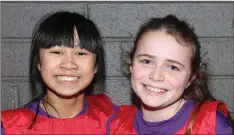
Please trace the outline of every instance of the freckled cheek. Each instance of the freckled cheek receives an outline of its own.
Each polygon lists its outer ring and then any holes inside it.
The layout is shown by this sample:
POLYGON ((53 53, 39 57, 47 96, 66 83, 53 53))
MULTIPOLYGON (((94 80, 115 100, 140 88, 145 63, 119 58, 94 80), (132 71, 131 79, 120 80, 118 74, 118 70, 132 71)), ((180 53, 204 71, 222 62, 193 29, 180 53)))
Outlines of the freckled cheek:
POLYGON ((150 70, 146 69, 143 68, 138 66, 139 67, 134 67, 131 74, 131 78, 135 80, 138 80, 144 78, 149 77, 150 70))
POLYGON ((183 80, 183 77, 179 77, 173 76, 174 77, 170 76, 172 77, 168 78, 168 81, 173 88, 174 89, 180 90, 184 90, 185 86, 186 86, 186 82, 184 78, 183 80))

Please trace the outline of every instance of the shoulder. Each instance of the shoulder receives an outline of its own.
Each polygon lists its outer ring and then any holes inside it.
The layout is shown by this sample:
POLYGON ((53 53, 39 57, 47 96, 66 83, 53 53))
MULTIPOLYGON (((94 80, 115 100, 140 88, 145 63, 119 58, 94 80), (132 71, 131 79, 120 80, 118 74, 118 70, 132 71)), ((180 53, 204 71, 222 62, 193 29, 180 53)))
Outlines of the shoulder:
POLYGON ((204 102, 205 103, 201 106, 201 110, 208 111, 212 113, 212 112, 216 114, 217 109, 218 110, 224 114, 226 116, 228 116, 228 112, 227 107, 225 103, 221 101, 208 101, 204 102))
POLYGON ((224 113, 219 110, 217 110, 216 113, 216 134, 230 134, 234 133, 232 132, 233 128, 232 130, 232 125, 228 118, 224 113))
POLYGON ((117 107, 118 109, 117 113, 115 117, 111 123, 110 126, 110 133, 113 134, 124 134, 122 133, 129 134, 136 134, 134 128, 133 129, 134 125, 134 121, 135 115, 138 109, 137 108, 135 105, 122 105, 117 107))
POLYGON ((18 109, 10 110, 6 110, 1 112, 1 120, 3 123, 13 120, 11 121, 16 121, 20 119, 22 120, 25 119, 25 120, 27 119, 31 119, 34 115, 34 113, 30 110, 26 108, 16 108, 18 109))
POLYGON ((8 118, 9 117, 10 118, 14 116, 28 116, 33 115, 33 112, 26 108, 16 108, 18 109, 8 110, 1 111, 1 114, 2 118, 8 118))
POLYGON ((40 98, 37 98, 31 101, 23 107, 26 108, 27 108, 33 111, 34 113, 37 108, 40 102, 40 98))
POLYGON ((1 121, 3 126, 9 125, 7 127, 15 125, 22 124, 23 121, 23 123, 27 123, 31 122, 32 119, 34 115, 34 113, 28 109, 24 108, 17 108, 19 109, 10 110, 6 110, 1 112, 1 121))
POLYGON ((88 105, 101 106, 105 107, 112 106, 113 106, 113 104, 111 100, 108 96, 102 94, 98 94, 96 95, 86 96, 86 99, 88 103, 88 105))
POLYGON ((30 110, 26 108, 18 108, 18 109, 2 111, 1 113, 2 115, 1 119, 2 125, 2 132, 3 130, 5 134, 25 134, 27 131, 29 126, 32 122, 35 115, 35 113, 30 110))
POLYGON ((138 110, 136 106, 134 105, 121 105, 117 107, 118 109, 116 117, 115 121, 116 120, 120 122, 129 121, 133 122, 131 121, 134 119, 135 115, 135 114, 137 111, 138 110))
POLYGON ((220 133, 224 134, 227 133, 229 134, 231 130, 232 132, 231 124, 228 119, 228 111, 225 103, 221 101, 206 101, 201 107, 198 114, 196 119, 196 123, 201 123, 199 124, 200 129, 199 130, 203 132, 209 131, 209 133, 220 133), (203 129, 207 129, 205 130, 203 131, 203 129))
POLYGON ((100 112, 100 111, 107 115, 110 115, 114 113, 114 108, 115 106, 111 100, 108 96, 101 94, 96 95, 86 96, 85 98, 87 101, 88 107, 88 111, 95 110, 98 112, 100 112))
POLYGON ((216 121, 216 119, 217 117, 222 118, 224 115, 224 119, 226 117, 227 119, 228 115, 228 111, 225 103, 221 101, 206 101, 201 107, 199 111, 199 114, 204 117, 205 117, 205 116, 211 120, 208 121, 216 121))
POLYGON ((118 111, 121 112, 128 112, 135 113, 137 111, 137 107, 134 105, 121 105, 119 106, 118 107, 118 111))
POLYGON ((107 96, 103 94, 95 94, 97 95, 92 95, 86 96, 86 98, 88 101, 89 102, 103 102, 107 101, 108 103, 111 102, 111 99, 107 96))

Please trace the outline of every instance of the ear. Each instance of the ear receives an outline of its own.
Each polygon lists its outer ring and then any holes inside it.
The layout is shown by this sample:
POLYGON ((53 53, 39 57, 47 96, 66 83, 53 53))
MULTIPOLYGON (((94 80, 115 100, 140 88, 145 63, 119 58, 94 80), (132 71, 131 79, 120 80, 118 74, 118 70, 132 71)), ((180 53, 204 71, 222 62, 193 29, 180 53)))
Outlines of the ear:
POLYGON ((132 65, 129 66, 130 73, 132 73, 132 65))
POLYGON ((98 69, 98 66, 96 64, 94 71, 94 73, 97 73, 98 69))
POLYGON ((40 63, 38 61, 37 67, 40 72, 41 67, 40 69, 40 63))
POLYGON ((192 74, 190 77, 186 86, 186 88, 188 88, 192 82, 193 82, 197 75, 198 74, 192 74))

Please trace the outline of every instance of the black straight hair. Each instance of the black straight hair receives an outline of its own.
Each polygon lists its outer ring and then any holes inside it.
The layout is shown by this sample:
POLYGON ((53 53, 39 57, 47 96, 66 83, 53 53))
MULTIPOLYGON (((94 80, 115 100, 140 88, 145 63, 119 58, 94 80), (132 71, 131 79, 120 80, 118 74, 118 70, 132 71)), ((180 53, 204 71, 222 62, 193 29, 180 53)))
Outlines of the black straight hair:
MULTIPOLYGON (((39 61, 39 48, 45 48, 43 49, 50 48, 56 46, 63 46, 71 48, 74 47, 74 27, 77 30, 79 39, 79 45, 83 50, 83 48, 95 54, 96 54, 96 67, 98 67, 98 70, 91 85, 88 87, 93 89, 92 84, 94 83, 98 83, 104 87, 105 73, 103 43, 101 38, 100 33, 98 29, 92 21, 77 13, 74 12, 62 11, 59 12, 51 13, 47 14, 41 18, 36 25, 33 32, 33 36, 32 40, 30 58, 30 76, 31 88, 33 91, 40 88, 36 85, 38 84, 42 86, 43 91, 42 94, 46 94, 46 85, 43 81, 40 73, 38 69, 37 70, 37 65, 39 61)), ((92 90, 86 90, 87 93, 91 93, 92 90)))

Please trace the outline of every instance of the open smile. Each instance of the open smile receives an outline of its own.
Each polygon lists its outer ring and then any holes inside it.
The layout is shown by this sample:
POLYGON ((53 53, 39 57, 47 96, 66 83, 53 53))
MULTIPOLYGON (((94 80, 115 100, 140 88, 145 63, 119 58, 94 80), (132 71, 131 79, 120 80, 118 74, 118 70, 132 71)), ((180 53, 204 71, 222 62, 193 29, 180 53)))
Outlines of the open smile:
POLYGON ((144 87, 148 90, 152 92, 159 93, 166 92, 167 90, 159 88, 153 87, 148 85, 144 85, 144 87))
POLYGON ((60 81, 75 81, 79 80, 80 77, 70 76, 56 76, 56 78, 60 81))

